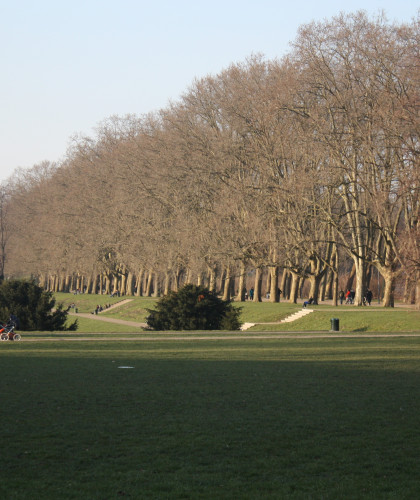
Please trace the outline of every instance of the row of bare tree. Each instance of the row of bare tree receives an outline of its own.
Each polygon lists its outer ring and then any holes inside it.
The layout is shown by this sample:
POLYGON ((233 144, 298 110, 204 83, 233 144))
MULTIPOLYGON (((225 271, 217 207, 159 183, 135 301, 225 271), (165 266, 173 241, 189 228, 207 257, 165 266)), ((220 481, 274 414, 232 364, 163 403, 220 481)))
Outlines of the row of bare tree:
POLYGON ((89 292, 137 294, 166 293, 183 282, 207 283, 212 290, 221 287, 225 299, 234 294, 243 300, 249 271, 255 270, 255 300, 261 300, 263 271, 268 278, 265 286, 272 300, 278 300, 278 288, 287 289, 288 299, 295 302, 304 279, 310 283, 309 295, 318 301, 327 295, 336 299, 342 272, 350 260, 355 276, 355 302, 360 305, 375 269, 384 284, 383 305, 393 306, 396 280, 405 279, 408 293, 420 305, 419 214, 420 210, 419 127, 419 19, 403 25, 394 25, 381 18, 371 19, 361 12, 303 26, 286 58, 270 61, 256 55, 217 74, 194 82, 178 101, 148 116, 111 117, 98 126, 95 137, 75 137, 64 162, 58 164, 44 163, 26 171, 18 171, 2 188, 0 204, 1 275, 36 275, 54 290, 82 289, 89 292))

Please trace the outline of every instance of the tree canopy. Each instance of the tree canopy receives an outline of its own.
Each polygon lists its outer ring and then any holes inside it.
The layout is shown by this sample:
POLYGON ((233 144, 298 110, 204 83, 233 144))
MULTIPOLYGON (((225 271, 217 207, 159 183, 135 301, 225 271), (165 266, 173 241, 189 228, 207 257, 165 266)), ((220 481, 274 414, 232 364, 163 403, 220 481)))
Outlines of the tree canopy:
POLYGON ((149 315, 147 319, 147 323, 150 328, 154 330, 177 330, 239 330, 241 325, 239 320, 240 308, 233 306, 231 302, 222 300, 214 293, 208 290, 206 287, 187 284, 181 288, 178 292, 171 292, 159 300, 154 309, 148 309, 149 315))
POLYGON ((55 306, 56 303, 52 292, 45 291, 33 281, 29 280, 5 280, 0 285, 0 319, 5 322, 13 315, 17 317, 19 324, 17 325, 20 330, 66 331, 73 331, 77 329, 77 320, 66 327, 67 317, 67 312, 63 309, 62 305, 55 306))
POLYGON ((115 287, 127 294, 167 294, 186 283, 206 284, 211 291, 219 291, 225 300, 234 295, 243 299, 249 273, 254 272, 255 300, 261 300, 263 285, 271 300, 279 300, 278 288, 293 302, 305 285, 316 302, 327 296, 335 299, 339 288, 356 286, 356 304, 360 303, 375 274, 382 284, 383 305, 392 307, 397 283, 404 282, 406 300, 415 300, 420 307, 420 233, 418 221, 420 212, 419 125, 419 19, 406 24, 391 24, 383 17, 370 19, 362 11, 302 26, 289 54, 278 60, 268 60, 257 54, 218 73, 194 81, 178 101, 147 116, 110 117, 98 126, 96 137, 76 137, 61 164, 47 162, 17 173, 7 184, 0 208, 1 250, 0 262, 5 276, 36 275, 44 287, 51 290, 81 289, 90 293, 107 293, 115 287))

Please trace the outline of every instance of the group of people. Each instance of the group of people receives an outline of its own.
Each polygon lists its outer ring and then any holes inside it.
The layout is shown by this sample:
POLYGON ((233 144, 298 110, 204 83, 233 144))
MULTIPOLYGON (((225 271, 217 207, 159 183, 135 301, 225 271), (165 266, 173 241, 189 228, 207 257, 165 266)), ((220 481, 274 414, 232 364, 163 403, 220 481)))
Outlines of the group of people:
MULTIPOLYGON (((341 305, 345 302, 345 304, 354 304, 355 296, 355 291, 352 289, 348 289, 346 293, 342 290, 339 293, 338 297, 341 305)), ((371 290, 367 288, 367 290, 363 297, 363 305, 371 305, 373 294, 371 290)), ((254 297, 254 289, 252 286, 249 292, 245 292, 245 300, 249 300, 253 301, 254 297)), ((305 301, 303 307, 310 305, 315 301, 312 297, 307 301, 305 301)), ((282 290, 278 289, 279 299, 282 293, 282 290)), ((269 298, 269 293, 267 293, 267 298, 269 298)))
MULTIPOLYGON (((245 293, 245 300, 249 300, 253 301, 254 297, 254 289, 252 286, 249 291, 249 294, 246 290, 245 293)), ((280 297, 282 293, 282 291, 279 287, 278 290, 278 297, 280 302, 280 297)), ((266 298, 269 299, 270 299, 270 294, 268 291, 266 294, 266 298)))
POLYGON ((93 313, 91 314, 96 314, 96 315, 103 311, 105 309, 109 309, 107 308, 111 307, 111 304, 106 304, 104 307, 100 305, 97 305, 93 313))
MULTIPOLYGON (((345 299, 345 304, 354 304, 355 295, 355 291, 352 289, 348 289, 346 293, 342 290, 339 292, 339 296, 340 304, 342 305, 345 299)), ((372 301, 373 295, 372 291, 368 288, 367 290, 363 297, 363 305, 368 305, 370 306, 372 301)))

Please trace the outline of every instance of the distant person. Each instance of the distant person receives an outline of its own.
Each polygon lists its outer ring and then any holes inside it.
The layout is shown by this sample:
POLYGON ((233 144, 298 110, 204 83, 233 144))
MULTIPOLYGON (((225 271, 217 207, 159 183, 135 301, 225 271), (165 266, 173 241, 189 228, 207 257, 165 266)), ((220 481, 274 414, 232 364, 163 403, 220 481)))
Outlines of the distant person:
POLYGON ((312 304, 314 300, 313 297, 310 297, 309 300, 304 302, 303 304, 303 308, 305 308, 308 306, 306 305, 310 305, 312 304))
POLYGON ((249 292, 249 296, 251 301, 253 300, 254 296, 254 288, 252 287, 249 292))
POLYGON ((351 293, 349 289, 348 289, 345 295, 346 301, 345 303, 348 304, 352 303, 351 302, 351 293))
POLYGON ((369 306, 371 305, 372 297, 373 299, 373 294, 371 290, 369 288, 366 293, 366 301, 369 306))
POLYGON ((13 326, 17 329, 19 328, 20 324, 18 317, 14 314, 12 313, 10 316, 8 323, 9 325, 13 326))
POLYGON ((343 290, 340 290, 339 295, 340 304, 342 305, 345 297, 345 294, 343 290))

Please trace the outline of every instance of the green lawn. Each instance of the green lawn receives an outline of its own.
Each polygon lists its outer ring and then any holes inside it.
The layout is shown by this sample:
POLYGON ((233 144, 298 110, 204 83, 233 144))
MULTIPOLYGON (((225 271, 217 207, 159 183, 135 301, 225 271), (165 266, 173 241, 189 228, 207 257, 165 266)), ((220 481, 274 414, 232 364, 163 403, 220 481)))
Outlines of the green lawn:
MULTIPOLYGON (((420 332, 420 311, 407 308, 398 307, 394 308, 345 306, 337 307, 322 305, 313 307, 314 312, 292 323, 279 323, 282 319, 302 309, 301 305, 282 302, 278 304, 266 302, 258 303, 248 301, 244 303, 235 303, 236 307, 242 307, 241 316, 242 323, 258 323, 249 331, 278 331, 283 332, 304 331, 311 331, 328 332, 331 327, 331 318, 339 318, 340 331, 357 333, 372 332, 420 332), (273 322, 277 324, 263 324, 273 322)), ((60 293, 55 295, 58 303, 62 302, 67 306, 74 302, 78 308, 79 312, 92 312, 97 305, 115 304, 129 298, 130 302, 123 304, 118 307, 103 311, 100 316, 144 323, 148 314, 146 309, 153 309, 157 299, 144 297, 111 298, 107 296, 77 295, 60 293)), ((140 330, 136 328, 95 321, 92 315, 92 319, 79 318, 79 332, 132 332, 140 330)))
POLYGON ((94 311, 97 305, 101 306, 105 309, 106 305, 114 305, 126 299, 123 297, 111 297, 108 295, 75 294, 71 293, 55 293, 54 296, 57 304, 61 303, 64 304, 65 308, 69 307, 73 303, 80 313, 90 313, 94 311))
POLYGON ((397 308, 390 309, 380 308, 362 308, 350 307, 347 309, 324 306, 314 309, 314 312, 296 321, 290 323, 274 324, 260 324, 251 328, 251 331, 318 331, 323 332, 331 330, 331 319, 335 318, 339 319, 339 331, 346 332, 362 333, 367 332, 420 332, 420 311, 397 308))
POLYGON ((252 333, 248 339, 224 340, 173 340, 164 335, 160 341, 60 341, 46 339, 36 343, 25 337, 20 343, 5 342, 0 345, 0 361, 4 375, 0 381, 2 429, 0 439, 4 467, 0 487, 0 497, 7 499, 114 499, 123 497, 140 499, 342 499, 415 499, 420 495, 418 468, 420 437, 418 422, 420 411, 420 338, 252 339, 252 333))

